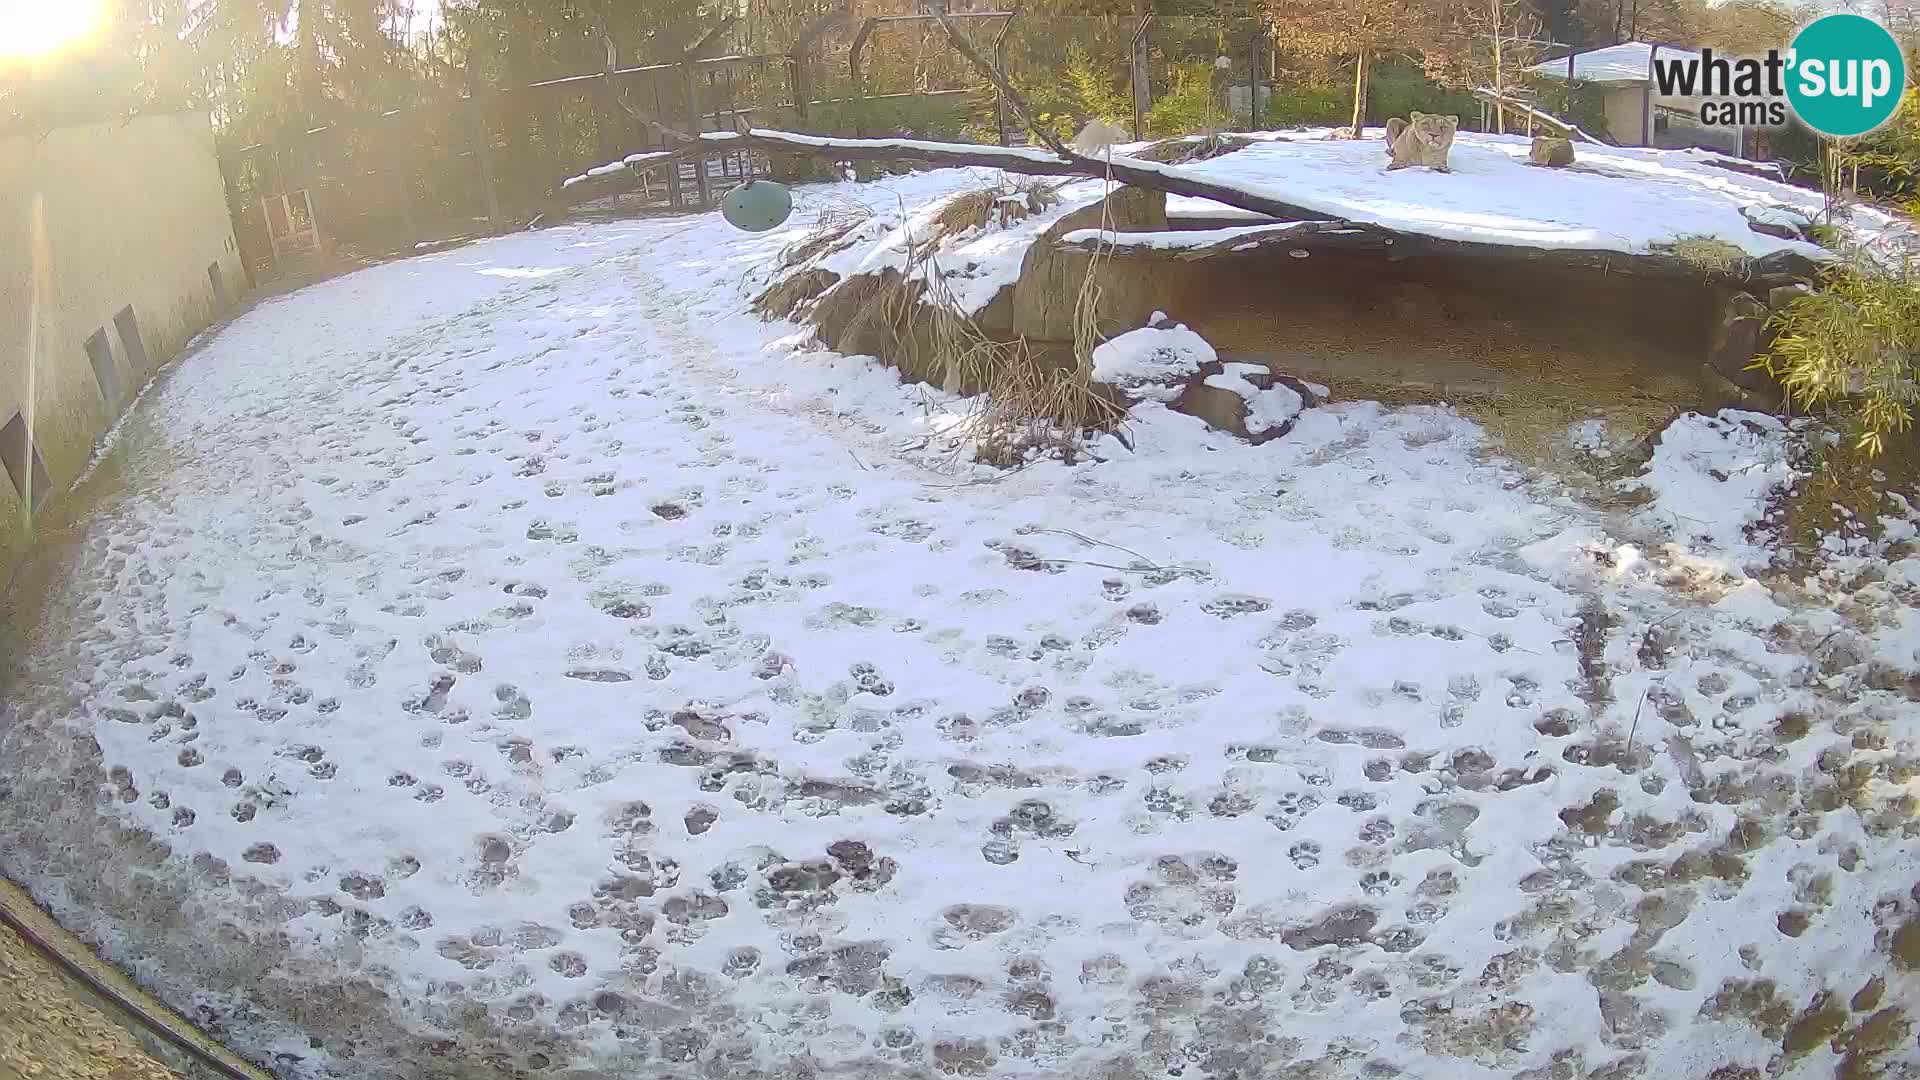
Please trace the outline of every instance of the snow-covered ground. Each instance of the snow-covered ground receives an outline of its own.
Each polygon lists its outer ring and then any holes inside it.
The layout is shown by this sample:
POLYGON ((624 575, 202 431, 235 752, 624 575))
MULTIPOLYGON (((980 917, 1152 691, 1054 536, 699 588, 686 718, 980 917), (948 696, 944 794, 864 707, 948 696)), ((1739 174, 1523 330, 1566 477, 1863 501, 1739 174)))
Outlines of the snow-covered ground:
POLYGON ((141 977, 292 1077, 552 1076, 1663 1077, 1831 1076, 1844 1054, 1913 1072, 1920 920, 1912 855, 1917 561, 1851 555, 1851 573, 1797 587, 1760 581, 1744 530, 1790 473, 1791 431, 1734 416, 1695 419, 1649 466, 1655 512, 1612 518, 1489 453, 1481 431, 1449 410, 1342 403, 1304 411, 1284 439, 1249 447, 1151 401, 1087 460, 1000 472, 958 463, 941 429, 963 407, 870 361, 816 351, 743 313, 779 253, 834 199, 912 206, 968 180, 939 173, 810 196, 793 227, 751 239, 707 218, 551 229, 377 267, 262 303, 180 363, 123 428, 60 561, 0 703, 0 865, 141 977))
MULTIPOLYGON (((1756 256, 1788 248, 1816 258, 1824 255, 1817 247, 1752 231, 1742 208, 1786 207, 1811 216, 1822 210, 1820 193, 1704 164, 1702 157, 1681 152, 1576 145, 1576 165, 1566 168, 1533 167, 1527 161, 1529 138, 1460 131, 1451 150, 1449 174, 1418 168, 1387 172, 1383 139, 1350 140, 1315 131, 1254 145, 1186 168, 1199 175, 1278 198, 1335 217, 1455 240, 1540 248, 1569 248, 1644 253, 1661 244, 1691 237, 1716 238, 1756 256)), ((1883 214, 1863 214, 1859 227, 1876 233, 1890 224, 1883 214)), ((1193 209, 1182 199, 1169 210, 1193 209)))

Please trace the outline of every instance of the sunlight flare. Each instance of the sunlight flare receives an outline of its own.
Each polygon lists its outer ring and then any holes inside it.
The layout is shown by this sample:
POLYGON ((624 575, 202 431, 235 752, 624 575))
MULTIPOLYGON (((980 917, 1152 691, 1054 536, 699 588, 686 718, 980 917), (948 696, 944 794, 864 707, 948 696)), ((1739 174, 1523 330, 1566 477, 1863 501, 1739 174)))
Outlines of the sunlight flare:
POLYGON ((99 34, 105 22, 104 0, 0 0, 0 62, 41 60, 82 44, 99 34))

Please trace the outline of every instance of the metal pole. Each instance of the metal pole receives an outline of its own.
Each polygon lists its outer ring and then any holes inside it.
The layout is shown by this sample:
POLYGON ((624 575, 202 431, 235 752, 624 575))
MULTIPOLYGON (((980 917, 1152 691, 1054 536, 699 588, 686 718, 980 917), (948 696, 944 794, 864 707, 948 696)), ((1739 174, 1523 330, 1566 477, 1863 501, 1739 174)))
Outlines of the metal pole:
POLYGON ((797 49, 788 55, 788 69, 789 81, 794 103, 795 115, 799 126, 804 127, 808 117, 808 107, 804 68, 805 59, 797 49))
MULTIPOLYGON (((682 202, 682 188, 679 164, 670 164, 668 168, 668 199, 670 208, 678 208, 682 202)), ((655 115, 662 117, 668 115, 664 109, 660 75, 656 75, 653 79, 656 99, 655 115)))
POLYGON ((1575 70, 1575 57, 1578 53, 1570 50, 1567 59, 1566 99, 1564 104, 1565 116, 1568 122, 1575 122, 1573 107, 1573 101, 1575 70))
POLYGON ((866 43, 877 21, 877 17, 869 17, 862 24, 851 45, 849 54, 850 88, 854 109, 855 137, 865 138, 865 96, 862 75, 862 58, 866 43))
MULTIPOLYGON (((1008 14, 993 42, 994 67, 1004 76, 1007 72, 1005 57, 1005 43, 1013 20, 1018 14, 1017 8, 1014 12, 1008 14)), ((1000 145, 1005 146, 1010 145, 1009 105, 1004 92, 996 91, 996 118, 1000 145)))
POLYGON ((622 140, 616 130, 617 94, 612 82, 613 74, 618 66, 617 48, 611 37, 603 32, 604 64, 600 79, 595 88, 596 125, 599 129, 600 158, 606 162, 622 152, 622 140))
POLYGON ((1151 96, 1147 32, 1153 17, 1149 12, 1141 17, 1132 39, 1130 76, 1133 112, 1133 136, 1136 141, 1145 139, 1145 117, 1151 106, 1151 96))
POLYGON ((1259 63, 1262 40, 1263 36, 1260 23, 1255 20, 1249 52, 1250 130, 1259 130, 1260 125, 1259 78, 1259 63))
POLYGON ((1660 43, 1654 43, 1650 48, 1647 82, 1643 90, 1643 121, 1642 144, 1651 147, 1654 143, 1653 133, 1654 127, 1653 82, 1657 55, 1660 47, 1660 43))
MULTIPOLYGON (((688 60, 685 64, 689 117, 688 131, 696 138, 700 138, 704 129, 699 102, 696 71, 692 61, 688 60)), ((705 154, 694 156, 695 178, 701 209, 711 206, 711 196, 705 154)))

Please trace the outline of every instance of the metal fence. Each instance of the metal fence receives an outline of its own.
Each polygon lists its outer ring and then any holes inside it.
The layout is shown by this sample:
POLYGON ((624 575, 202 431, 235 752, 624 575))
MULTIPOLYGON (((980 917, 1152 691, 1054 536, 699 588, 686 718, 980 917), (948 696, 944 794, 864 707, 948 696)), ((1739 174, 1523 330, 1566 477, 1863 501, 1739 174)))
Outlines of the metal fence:
MULTIPOLYGON (((730 130, 741 124, 847 136, 903 135, 988 143, 1025 143, 1024 126, 933 20, 918 15, 813 20, 778 37, 762 28, 701 43, 701 52, 666 63, 609 63, 598 71, 558 71, 525 85, 453 90, 359 121, 300 132, 223 154, 236 219, 254 255, 265 249, 257 209, 261 197, 304 188, 324 232, 345 242, 375 249, 395 249, 437 235, 525 220, 564 178, 622 157, 674 145, 662 129, 730 130)), ((1193 132, 1340 122, 1351 118, 1350 89, 1309 64, 1293 68, 1286 50, 1251 19, 1053 16, 984 9, 949 16, 973 51, 1002 67, 1034 108, 1038 122, 1065 136, 1095 116, 1119 123, 1142 138, 1193 132)), ((716 158, 704 171, 688 165, 632 199, 664 206, 710 205, 718 186, 764 165, 716 158)), ((1478 116, 1478 105, 1464 97, 1461 116, 1478 116)))

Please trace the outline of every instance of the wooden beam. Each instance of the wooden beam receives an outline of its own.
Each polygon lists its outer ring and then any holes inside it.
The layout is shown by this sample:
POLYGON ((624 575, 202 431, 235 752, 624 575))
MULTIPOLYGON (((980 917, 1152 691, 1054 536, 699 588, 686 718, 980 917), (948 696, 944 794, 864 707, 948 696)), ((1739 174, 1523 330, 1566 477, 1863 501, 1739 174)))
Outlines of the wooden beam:
MULTIPOLYGON (((747 133, 703 133, 698 141, 677 130, 670 137, 684 145, 673 157, 650 160, 644 168, 659 168, 683 157, 726 150, 748 150, 827 157, 843 161, 919 160, 937 166, 979 166, 1025 175, 1101 178, 1173 194, 1208 199, 1282 220, 1325 219, 1325 212, 1250 192, 1170 166, 1117 156, 1110 159, 1088 157, 1066 149, 1062 155, 1031 148, 983 146, 898 139, 836 139, 754 128, 747 133)), ((556 209, 637 186, 637 179, 613 175, 570 184, 554 194, 556 209)))
POLYGON ((1031 134, 1050 150, 1064 157, 1070 154, 1055 134, 1039 124, 1025 99, 1012 85, 1006 74, 980 56, 964 38, 947 15, 934 15, 952 46, 993 84, 1008 104, 1016 111, 1031 134))

